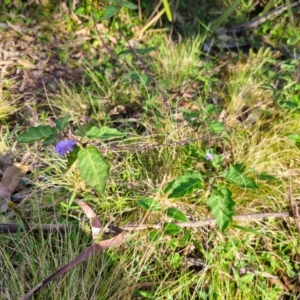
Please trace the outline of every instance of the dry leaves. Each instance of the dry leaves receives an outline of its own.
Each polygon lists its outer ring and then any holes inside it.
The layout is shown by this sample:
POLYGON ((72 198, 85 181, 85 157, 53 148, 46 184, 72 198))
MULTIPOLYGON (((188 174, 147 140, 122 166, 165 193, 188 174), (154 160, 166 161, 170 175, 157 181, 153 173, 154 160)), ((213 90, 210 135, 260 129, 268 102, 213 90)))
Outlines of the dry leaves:
POLYGON ((25 165, 15 163, 17 164, 7 167, 3 174, 2 181, 1 179, 0 186, 0 211, 4 212, 6 211, 8 207, 7 202, 10 201, 11 195, 13 192, 17 187, 19 183, 21 178, 25 176, 29 169, 29 167, 25 165))

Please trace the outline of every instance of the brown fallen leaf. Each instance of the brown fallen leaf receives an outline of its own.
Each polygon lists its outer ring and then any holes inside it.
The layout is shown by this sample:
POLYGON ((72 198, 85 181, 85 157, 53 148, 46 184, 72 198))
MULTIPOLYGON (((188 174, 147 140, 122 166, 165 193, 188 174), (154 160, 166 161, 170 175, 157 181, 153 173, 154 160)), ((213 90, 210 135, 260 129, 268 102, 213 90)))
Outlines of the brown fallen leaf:
POLYGON ((21 39, 24 41, 28 42, 32 42, 36 39, 34 37, 27 35, 23 35, 21 39))
POLYGON ((8 21, 7 20, 7 25, 12 29, 22 35, 23 34, 22 27, 19 25, 15 25, 11 23, 8 21))
POLYGON ((75 200, 75 204, 76 203, 80 206, 87 217, 88 218, 89 218, 92 231, 93 238, 94 242, 97 241, 98 238, 100 234, 103 229, 101 223, 93 210, 89 205, 85 203, 81 200, 75 200))
POLYGON ((11 195, 18 185, 20 181, 21 178, 26 174, 29 169, 29 167, 28 166, 17 163, 11 166, 10 166, 4 171, 2 179, 0 183, 0 211, 6 212, 4 211, 6 211, 8 207, 7 202, 11 199, 11 195))
POLYGON ((184 108, 192 111, 200 111, 200 107, 189 101, 185 99, 183 99, 180 103, 184 108))
POLYGON ((33 63, 26 59, 17 59, 17 61, 16 61, 18 65, 20 65, 25 68, 28 69, 36 68, 35 67, 35 65, 33 63))

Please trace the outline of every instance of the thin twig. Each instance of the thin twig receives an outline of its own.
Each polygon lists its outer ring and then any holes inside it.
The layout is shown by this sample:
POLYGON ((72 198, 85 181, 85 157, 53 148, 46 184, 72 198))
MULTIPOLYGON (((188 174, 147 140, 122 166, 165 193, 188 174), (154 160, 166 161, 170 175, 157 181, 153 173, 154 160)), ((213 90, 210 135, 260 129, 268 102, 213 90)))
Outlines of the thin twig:
MULTIPOLYGON (((244 221, 249 221, 257 219, 276 218, 282 218, 289 217, 291 213, 287 212, 277 212, 273 213, 269 213, 249 214, 233 216, 233 220, 244 221)), ((208 219, 200 221, 194 221, 184 222, 174 223, 178 226, 184 228, 196 228, 208 226, 216 226, 217 224, 216 219, 210 218, 212 219, 208 219)), ((149 229, 159 229, 163 228, 164 224, 157 224, 151 225, 146 224, 140 225, 128 224, 126 225, 120 226, 121 229, 128 231, 135 231, 149 229)))
MULTIPOLYGON (((286 218, 292 215, 288 212, 276 212, 272 213, 267 213, 249 214, 233 216, 233 220, 240 221, 248 221, 260 219, 275 218, 286 218)), ((140 225, 136 224, 125 224, 125 225, 118 227, 114 225, 110 225, 105 228, 104 232, 109 232, 116 231, 116 228, 121 229, 127 231, 139 231, 149 229, 161 229, 166 224, 144 224, 140 225)), ((63 232, 71 230, 73 228, 79 228, 75 225, 47 224, 35 225, 30 224, 30 231, 36 232, 40 232, 41 229, 43 232, 54 231, 58 231, 63 232)), ((174 223, 178 226, 184 228, 196 228, 208 226, 216 226, 217 224, 215 219, 205 219, 207 220, 197 221, 182 222, 174 223)), ((12 224, 4 223, 0 225, 0 234, 11 233, 15 233, 19 230, 24 230, 24 227, 19 224, 12 224)))
POLYGON ((78 226, 76 225, 72 225, 52 224, 44 224, 38 225, 28 224, 28 230, 23 226, 20 224, 18 224, 0 223, 0 234, 11 234, 16 233, 20 231, 28 231, 32 233, 39 233, 40 231, 47 232, 51 232, 55 231, 64 232, 68 231, 75 227, 78 228, 78 226))
MULTIPOLYGON (((253 20, 234 27, 229 30, 233 32, 234 33, 238 33, 248 29, 254 28, 260 25, 270 19, 278 16, 287 10, 289 6, 287 5, 283 5, 269 12, 265 15, 261 17, 259 17, 253 20)), ((300 1, 299 1, 292 3, 289 8, 293 8, 299 5, 300 5, 300 1)))

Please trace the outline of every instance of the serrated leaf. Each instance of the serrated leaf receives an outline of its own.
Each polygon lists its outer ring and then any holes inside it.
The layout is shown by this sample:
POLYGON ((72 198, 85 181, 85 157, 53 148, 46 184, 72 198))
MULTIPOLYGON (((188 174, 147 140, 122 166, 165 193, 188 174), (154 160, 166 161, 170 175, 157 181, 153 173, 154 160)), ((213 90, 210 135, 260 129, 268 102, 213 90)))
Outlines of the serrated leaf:
POLYGON ((28 131, 20 135, 17 140, 21 143, 29 143, 42 140, 52 136, 55 136, 57 133, 56 129, 46 125, 41 125, 39 126, 30 128, 28 131))
POLYGON ((213 133, 217 134, 222 133, 225 129, 224 124, 220 122, 215 120, 211 122, 210 122, 208 126, 208 129, 213 133))
POLYGON ((56 127, 58 130, 62 131, 69 125, 69 121, 71 117, 70 115, 63 117, 58 119, 55 121, 56 127))
POLYGON ((78 166, 80 173, 82 177, 86 182, 88 184, 94 188, 100 193, 104 192, 109 175, 110 167, 109 165, 102 156, 100 152, 93 146, 88 146, 87 148, 81 149, 78 153, 78 166))
POLYGON ((146 210, 155 211, 160 211, 161 209, 160 203, 156 200, 149 198, 145 198, 147 199, 141 199, 137 201, 137 204, 141 207, 146 210))
POLYGON ((175 235, 177 234, 183 230, 183 228, 173 223, 171 223, 164 226, 164 233, 170 235, 175 235))
POLYGON ((202 188, 202 183, 203 179, 201 174, 197 172, 193 173, 188 173, 182 176, 180 176, 175 180, 174 180, 167 184, 166 188, 164 190, 165 194, 166 193, 170 192, 168 196, 168 198, 176 198, 183 197, 194 192, 196 190, 198 190, 202 188))
POLYGON ((232 198, 232 194, 230 190, 225 185, 221 185, 215 190, 213 192, 207 201, 207 205, 212 209, 211 213, 214 217, 215 218, 218 225, 222 232, 224 232, 232 220, 232 218, 234 214, 233 208, 235 204, 235 203, 232 198))
POLYGON ((171 207, 166 210, 166 212, 167 216, 173 219, 178 221, 187 222, 188 220, 184 213, 177 209, 178 208, 171 207))
POLYGON ((125 135, 125 134, 117 130, 118 129, 111 128, 104 126, 100 128, 98 128, 94 126, 86 133, 86 136, 90 139, 94 138, 95 139, 102 140, 106 140, 124 137, 125 135))
POLYGON ((110 18, 115 15, 118 10, 118 7, 109 5, 110 6, 105 6, 104 12, 103 15, 103 19, 105 19, 105 20, 110 18))
POLYGON ((222 175, 222 176, 230 182, 239 187, 244 188, 258 188, 258 187, 253 179, 248 178, 247 176, 240 172, 233 166, 231 164, 229 169, 224 171, 222 175))

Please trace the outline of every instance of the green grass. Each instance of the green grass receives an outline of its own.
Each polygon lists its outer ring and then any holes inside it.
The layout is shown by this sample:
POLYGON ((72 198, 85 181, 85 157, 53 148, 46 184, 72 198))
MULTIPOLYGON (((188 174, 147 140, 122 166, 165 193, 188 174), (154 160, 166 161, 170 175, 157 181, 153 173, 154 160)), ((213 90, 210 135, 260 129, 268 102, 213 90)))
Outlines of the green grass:
MULTIPOLYGON (((112 167, 105 192, 99 196, 81 177, 76 164, 66 172, 67 161, 55 154, 52 146, 45 147, 38 143, 30 145, 19 144, 12 149, 18 160, 26 149, 30 154, 29 164, 38 164, 22 183, 23 194, 19 209, 34 224, 79 224, 79 229, 68 233, 53 233, 33 235, 24 232, 1 236, 0 251, 0 266, 3 276, 0 282, 1 299, 19 299, 34 286, 71 260, 93 242, 88 220, 72 202, 74 198, 83 200, 92 207, 103 224, 151 224, 172 222, 163 210, 175 206, 191 220, 201 220, 213 217, 207 203, 213 184, 219 185, 225 182, 217 167, 208 163, 204 158, 208 150, 223 158, 219 168, 221 172, 232 164, 243 163, 246 167, 245 174, 257 182, 259 189, 243 189, 231 184, 236 215, 245 214, 288 211, 290 207, 288 191, 291 185, 293 200, 299 198, 300 148, 286 136, 300 131, 299 104, 295 95, 299 89, 299 83, 293 81, 296 71, 291 59, 283 62, 291 67, 288 71, 277 68, 283 61, 278 59, 267 49, 260 50, 258 54, 227 56, 221 55, 213 59, 200 52, 207 33, 173 44, 163 32, 154 37, 149 36, 144 40, 145 46, 156 45, 156 50, 143 58, 153 77, 167 96, 166 101, 153 82, 149 85, 141 84, 139 78, 130 83, 119 66, 114 66, 104 54, 98 70, 86 65, 86 85, 64 86, 54 95, 49 95, 48 100, 39 105, 31 104, 33 110, 43 116, 40 120, 41 124, 51 124, 59 117, 71 115, 72 123, 66 133, 67 137, 74 135, 77 127, 90 122, 99 126, 110 126, 129 133, 121 142, 94 143, 97 147, 108 148, 102 154, 112 167), (202 189, 180 198, 169 198, 164 190, 168 183, 187 172, 200 171, 205 179, 202 189), (183 119, 184 113, 192 112, 188 106, 183 106, 183 100, 198 107, 198 126, 194 125, 183 119), (158 211, 145 211, 136 202, 147 198, 158 201, 162 209, 158 211), (130 107, 138 116, 124 116, 112 117, 111 112, 116 106, 130 107), (221 135, 211 134, 209 123, 216 120, 222 121, 226 129, 221 135), (297 108, 283 110, 277 103, 293 99, 297 108), (273 89, 276 80, 287 88, 273 89), (209 135, 208 139, 199 140, 202 134, 209 135), (131 149, 125 150, 116 149, 121 145, 131 149), (106 64, 106 72, 101 67, 106 64)), ((124 244, 95 256, 55 280, 36 294, 33 299, 244 299, 283 299, 284 292, 297 300, 296 288, 284 289, 299 272, 299 236, 293 218, 274 219, 233 222, 247 230, 230 226, 223 234, 218 227, 186 228, 174 236, 166 235, 161 228, 156 232, 158 237, 153 240, 153 229, 131 233, 124 244), (196 258, 200 264, 189 266, 187 260, 196 258)), ((25 122, 16 126, 10 115, 16 108, 8 104, 9 94, 4 94, 0 104, 0 119, 6 126, 2 126, 1 153, 7 152, 13 146, 16 136, 28 129, 25 122), (12 139, 10 131, 15 131, 12 139)), ((134 59, 123 57, 122 62, 126 70, 144 74, 141 64, 134 59)), ((0 223, 16 223, 21 222, 13 211, 0 217, 0 223)), ((20 117, 24 112, 18 106, 20 117)))

